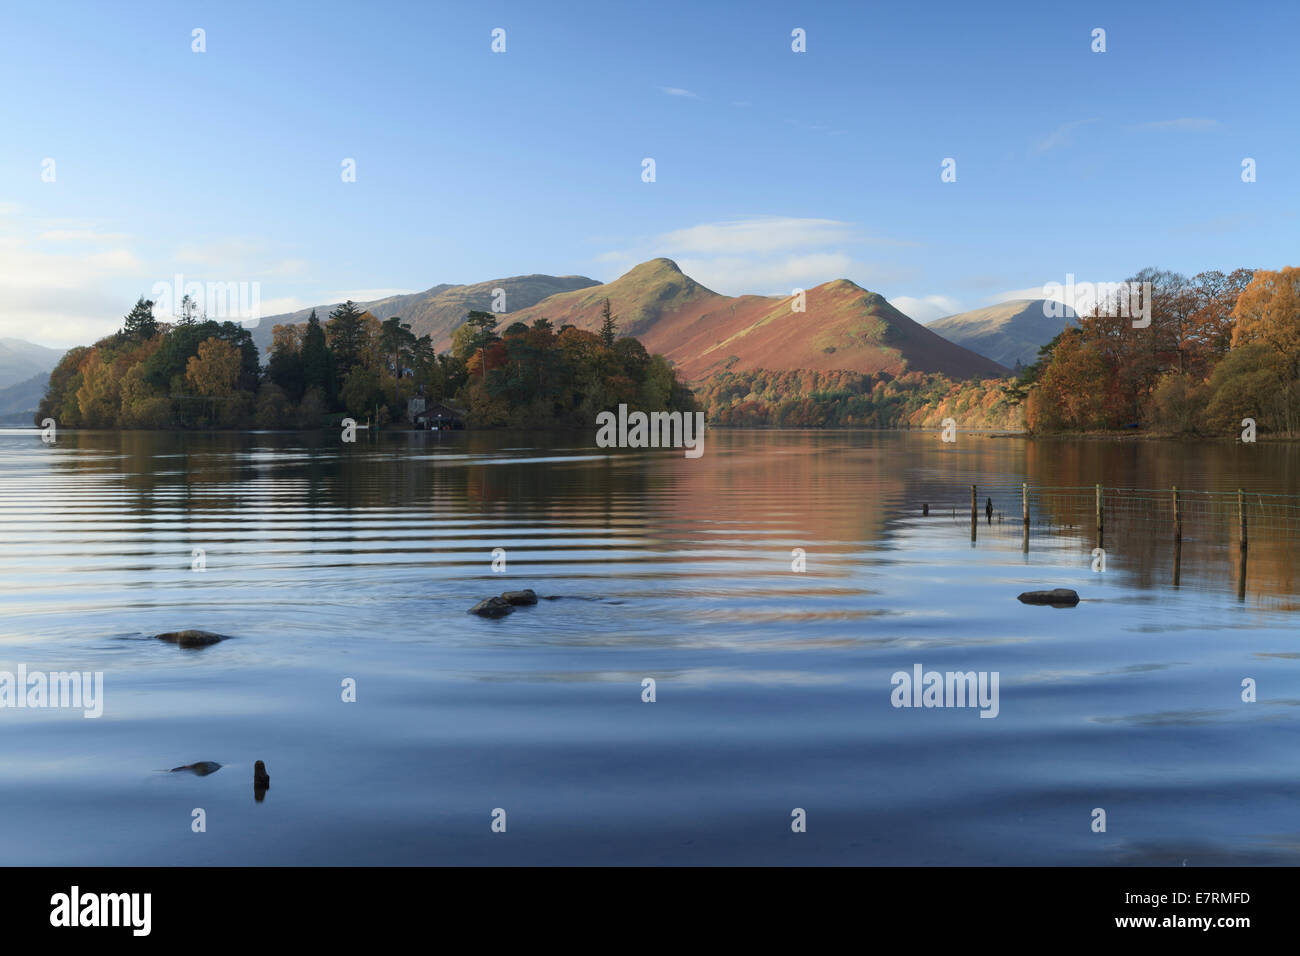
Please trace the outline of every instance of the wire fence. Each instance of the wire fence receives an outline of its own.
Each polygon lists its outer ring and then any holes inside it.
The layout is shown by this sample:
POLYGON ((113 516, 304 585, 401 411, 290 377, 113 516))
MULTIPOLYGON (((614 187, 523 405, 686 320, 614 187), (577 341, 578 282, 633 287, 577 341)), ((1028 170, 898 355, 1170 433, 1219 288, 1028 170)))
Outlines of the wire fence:
POLYGON ((972 542, 981 534, 1018 535, 1026 552, 1034 538, 1060 535, 1103 550, 1114 544, 1149 560, 1162 552, 1172 565, 1173 584, 1180 583, 1185 546, 1201 565, 1210 559, 1221 568, 1226 558, 1240 596, 1245 595, 1249 551, 1266 552, 1271 565, 1281 558, 1294 568, 1294 552, 1300 540, 1300 496, 1237 489, 1230 491, 1134 488, 1103 486, 1043 486, 1002 483, 964 485, 964 495, 950 484, 944 486, 936 503, 922 504, 923 514, 947 517, 963 527, 968 525, 972 542))
POLYGON ((965 520, 972 515, 986 523, 1009 524, 1019 529, 1027 520, 1033 534, 1073 531, 1105 531, 1108 527, 1146 525, 1155 530, 1163 527, 1173 533, 1180 529, 1188 536, 1225 532, 1238 535, 1244 519, 1249 538, 1300 538, 1300 496, 1250 491, 1201 491, 1176 488, 1144 489, 1103 486, 1047 486, 999 483, 963 485, 964 494, 950 487, 940 494, 935 502, 922 506, 927 510, 965 520))

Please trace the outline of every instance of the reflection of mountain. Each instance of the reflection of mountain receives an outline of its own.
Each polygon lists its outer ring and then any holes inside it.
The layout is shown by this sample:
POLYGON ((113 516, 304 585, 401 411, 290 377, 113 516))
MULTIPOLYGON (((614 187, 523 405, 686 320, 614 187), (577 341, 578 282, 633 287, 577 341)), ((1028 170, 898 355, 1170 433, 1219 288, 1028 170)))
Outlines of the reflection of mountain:
MULTIPOLYGON (((708 430, 702 459, 686 460, 678 450, 596 450, 592 434, 477 432, 374 435, 344 450, 334 435, 61 431, 59 456, 41 458, 61 478, 76 474, 109 497, 78 497, 78 508, 102 507, 128 523, 125 535, 146 552, 173 547, 158 537, 183 517, 201 541, 208 528, 234 529, 224 549, 258 554, 283 549, 307 565, 335 547, 348 554, 374 547, 377 561, 409 562, 432 548, 449 563, 478 566, 499 543, 528 553, 530 565, 574 564, 601 578, 605 561, 655 564, 669 555, 702 571, 754 557, 787 569, 796 546, 827 576, 859 550, 898 547, 900 522, 921 522, 932 544, 966 550, 970 483, 977 484, 981 510, 977 548, 1019 549, 1020 483, 1028 478, 1032 492, 1031 561, 1051 586, 1063 565, 1087 569, 1094 544, 1094 482, 1106 485, 1105 541, 1111 579, 1152 592, 1166 591, 1172 579, 1172 519, 1166 487, 1222 491, 1214 508, 1189 491, 1184 496, 1182 584, 1231 596, 1236 592, 1235 489, 1300 494, 1300 445, 1264 444, 1243 455, 1240 445, 968 438, 946 446, 935 434, 708 430), (1006 521, 987 526, 981 509, 988 496, 1006 521), (1151 502, 1121 489, 1161 489, 1151 502), (357 526, 336 524, 340 515, 359 516, 357 526)), ((1300 609, 1300 505, 1290 513, 1258 495, 1249 503, 1248 593, 1273 605, 1300 609)), ((189 544, 174 547, 179 567, 189 567, 189 544)), ((791 588, 815 586, 813 574, 791 580, 791 588)))

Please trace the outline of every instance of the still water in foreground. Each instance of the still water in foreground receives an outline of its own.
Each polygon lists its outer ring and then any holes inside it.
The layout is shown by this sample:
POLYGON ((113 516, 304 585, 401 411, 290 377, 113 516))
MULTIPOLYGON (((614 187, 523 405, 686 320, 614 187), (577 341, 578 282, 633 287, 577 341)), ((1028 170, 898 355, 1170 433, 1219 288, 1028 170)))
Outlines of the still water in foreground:
POLYGON ((35 431, 0 431, 0 672, 103 672, 103 716, 72 709, 0 707, 0 864, 1292 864, 1300 861, 1300 639, 1294 545, 1287 534, 1254 543, 1246 600, 1238 601, 1228 540, 1188 527, 1180 587, 1170 586, 1167 527, 1128 516, 1106 527, 1107 570, 1094 573, 1088 529, 1042 505, 1027 554, 1021 553, 1018 484, 1298 492, 1297 447, 1076 442, 970 437, 948 446, 929 433, 710 432, 702 459, 667 450, 598 450, 591 435, 387 434, 342 446, 334 435, 63 433, 48 447, 35 431), (924 670, 998 673, 1001 700, 994 720, 971 708, 893 708, 891 674, 924 670), (465 613, 479 598, 526 586, 556 598, 491 621, 465 613), (972 543, 963 509, 972 482, 990 490, 997 514, 972 543), (1084 601, 1074 609, 1022 606, 1018 592, 1059 586, 1077 589, 1084 601), (185 651, 152 635, 197 627, 233 636, 214 647, 185 651), (202 760, 222 764, 208 775, 159 772, 202 760), (254 799, 254 761, 265 760, 271 789, 254 799), (794 808, 806 810, 807 832, 791 832, 794 808), (1257 702, 1242 702, 1244 678, 1256 681, 1257 702), (794 548, 806 552, 806 572, 791 571, 794 548), (1093 832, 1094 808, 1106 810, 1106 832, 1093 832), (655 702, 642 702, 644 678, 655 679, 655 702), (495 809, 505 810, 506 832, 492 832, 495 809), (496 548, 505 549, 505 572, 491 570, 496 548))

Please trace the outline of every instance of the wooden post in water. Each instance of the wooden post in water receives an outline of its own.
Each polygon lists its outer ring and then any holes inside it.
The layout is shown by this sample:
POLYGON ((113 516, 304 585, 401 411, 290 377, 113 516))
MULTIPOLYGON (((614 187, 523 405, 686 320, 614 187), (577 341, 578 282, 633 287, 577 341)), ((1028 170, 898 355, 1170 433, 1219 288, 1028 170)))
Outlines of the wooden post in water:
POLYGON ((1103 515, 1102 492, 1102 486, 1099 482, 1096 486, 1096 502, 1095 506, 1097 547, 1104 547, 1103 540, 1103 515))
POLYGON ((1174 553, 1173 574, 1173 586, 1180 586, 1182 531, 1182 513, 1179 492, 1175 485, 1172 490, 1173 500, 1174 553))
POLYGON ((929 506, 926 502, 923 506, 923 516, 928 516, 929 512, 929 506))
POLYGON ((1029 549, 1030 516, 1029 509, 1029 497, 1028 482, 1022 483, 1022 513, 1023 517, 1022 548, 1023 553, 1028 553, 1029 549))
POLYGON ((971 486, 970 511, 970 533, 972 542, 976 542, 977 524, 977 486, 973 483, 971 486))
POLYGON ((1246 591, 1247 555, 1248 546, 1244 491, 1239 488, 1237 494, 1239 518, 1239 567, 1238 600, 1244 600, 1246 591))

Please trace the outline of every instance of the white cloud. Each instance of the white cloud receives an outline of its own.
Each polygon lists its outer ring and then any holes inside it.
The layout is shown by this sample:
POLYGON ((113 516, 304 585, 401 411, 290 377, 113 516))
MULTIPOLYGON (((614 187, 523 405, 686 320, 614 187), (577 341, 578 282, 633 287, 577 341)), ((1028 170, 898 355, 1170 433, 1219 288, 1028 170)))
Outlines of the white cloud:
MULTIPOLYGON (((20 218, 12 204, 0 204, 0 335, 57 347, 89 344, 117 329, 137 295, 149 296, 156 283, 172 281, 179 272, 186 281, 242 281, 259 282, 303 276, 309 273, 311 263, 299 258, 271 259, 264 243, 235 238, 181 246, 170 256, 142 256, 130 234, 107 230, 91 220, 20 218)), ((282 297, 263 300, 263 314, 282 305, 288 310, 299 307, 292 298, 282 297)))
POLYGON ((786 249, 820 247, 843 243, 853 239, 855 230, 849 223, 825 219, 761 217, 719 223, 703 224, 670 232, 656 238, 656 245, 676 253, 735 254, 770 253, 786 249))
POLYGON ((924 325, 941 318, 963 311, 961 304, 955 299, 941 295, 929 295, 920 297, 899 296, 889 300, 891 305, 917 322, 924 325))
POLYGON ((668 95, 673 96, 699 99, 698 95, 684 88, 668 87, 661 87, 662 92, 668 95))
POLYGON ((130 238, 126 233, 120 233, 98 232, 92 229, 51 229, 40 234, 39 239, 43 241, 58 242, 94 242, 121 241, 130 238))
POLYGON ((681 258, 677 263, 684 272, 708 288, 727 294, 749 294, 790 295, 793 288, 810 288, 830 280, 862 272, 851 255, 840 252, 783 255, 759 261, 742 257, 721 257, 709 259, 681 258))
POLYGON ((904 274, 893 266, 863 260, 861 246, 904 246, 912 243, 868 236, 852 223, 820 218, 753 217, 691 226, 632 243, 599 254, 595 261, 615 266, 622 271, 658 255, 675 259, 683 271, 709 288, 724 294, 755 294, 788 295, 793 287, 809 288, 837 278, 848 278, 865 286, 899 278, 904 274))

